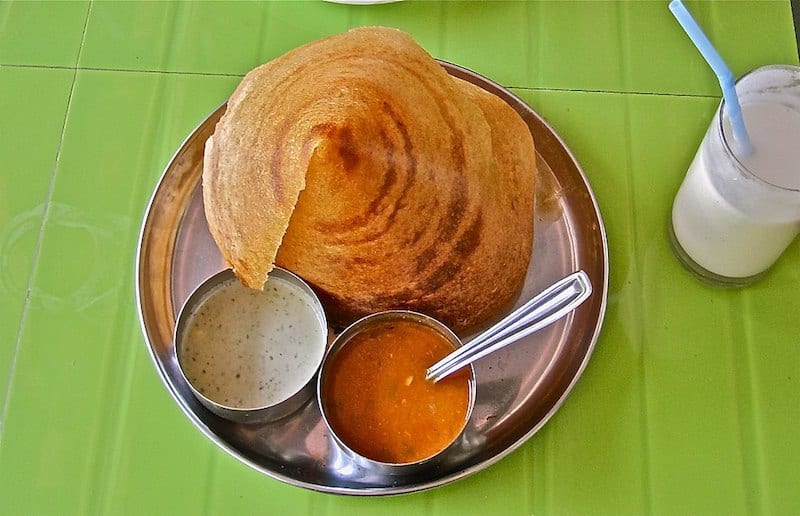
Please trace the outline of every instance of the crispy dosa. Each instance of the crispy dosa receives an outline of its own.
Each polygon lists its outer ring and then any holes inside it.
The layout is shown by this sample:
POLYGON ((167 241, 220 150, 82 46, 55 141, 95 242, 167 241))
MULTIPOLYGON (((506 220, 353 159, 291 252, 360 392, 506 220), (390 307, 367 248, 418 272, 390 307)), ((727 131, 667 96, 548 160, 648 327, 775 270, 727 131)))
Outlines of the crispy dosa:
POLYGON ((521 117, 501 99, 469 83, 452 77, 405 33, 389 28, 359 28, 302 46, 249 72, 238 86, 205 149, 203 184, 205 211, 211 232, 222 254, 245 286, 261 289, 275 263, 300 275, 319 292, 332 324, 342 326, 360 316, 384 309, 405 308, 430 314, 458 331, 480 324, 513 299, 525 277, 532 246, 535 155, 531 134, 521 117))

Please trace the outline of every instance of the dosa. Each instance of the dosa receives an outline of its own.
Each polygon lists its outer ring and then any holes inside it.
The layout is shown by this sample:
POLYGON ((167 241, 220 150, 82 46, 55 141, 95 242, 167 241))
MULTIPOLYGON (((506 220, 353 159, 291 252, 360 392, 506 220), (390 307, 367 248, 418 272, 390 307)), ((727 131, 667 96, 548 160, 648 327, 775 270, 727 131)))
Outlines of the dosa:
POLYGON ((205 149, 203 180, 204 207, 210 231, 226 261, 246 286, 261 289, 275 263, 303 277, 319 292, 332 325, 342 326, 363 315, 386 309, 412 309, 438 318, 457 332, 481 324, 512 300, 525 278, 533 245, 535 153, 532 137, 522 118, 503 100, 469 83, 452 77, 406 33, 393 29, 373 27, 356 29, 304 45, 249 72, 239 84, 205 149))

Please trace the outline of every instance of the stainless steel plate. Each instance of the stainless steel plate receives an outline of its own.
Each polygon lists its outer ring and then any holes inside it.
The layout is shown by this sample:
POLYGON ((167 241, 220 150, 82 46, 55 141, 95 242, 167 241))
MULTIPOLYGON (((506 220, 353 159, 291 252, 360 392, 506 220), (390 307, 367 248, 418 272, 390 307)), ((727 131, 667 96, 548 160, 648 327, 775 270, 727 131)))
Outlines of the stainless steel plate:
POLYGON ((594 295, 570 316, 540 332, 476 363, 477 397, 473 414, 461 440, 436 468, 403 476, 388 476, 355 465, 336 447, 321 421, 318 405, 313 400, 296 414, 278 422, 258 426, 235 424, 213 415, 196 400, 179 372, 172 340, 176 314, 195 286, 226 267, 209 233, 203 213, 201 187, 203 145, 226 107, 217 108, 187 139, 167 167, 154 192, 142 225, 136 268, 136 292, 141 325, 150 354, 169 392, 192 422, 217 445, 246 464, 278 480, 314 490, 357 495, 397 494, 431 488, 468 476, 500 460, 531 437, 559 409, 588 362, 600 330, 606 303, 608 276, 607 242, 601 216, 586 177, 565 144, 537 113, 511 93, 480 75, 452 64, 441 63, 449 73, 484 88, 508 102, 526 121, 536 142, 538 166, 535 233, 532 261, 517 307, 552 282, 580 268, 587 272, 594 286, 594 295))

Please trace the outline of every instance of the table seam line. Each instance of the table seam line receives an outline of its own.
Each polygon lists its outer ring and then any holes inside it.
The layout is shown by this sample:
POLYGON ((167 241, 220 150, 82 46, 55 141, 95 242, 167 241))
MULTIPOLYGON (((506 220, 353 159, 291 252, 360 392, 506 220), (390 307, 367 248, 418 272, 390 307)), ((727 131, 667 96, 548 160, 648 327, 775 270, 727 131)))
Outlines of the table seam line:
POLYGON ((719 99, 722 95, 712 95, 689 93, 676 93, 654 92, 632 91, 611 90, 591 89, 578 89, 551 87, 541 87, 515 86, 503 86, 507 89, 529 91, 542 91, 565 92, 590 93, 613 94, 626 94, 640 96, 655 96, 678 97, 692 98, 713 99, 719 99))
MULTIPOLYGON (((637 208, 637 178, 634 170, 635 164, 632 141, 634 119, 632 112, 631 98, 627 97, 623 99, 624 108, 622 115, 624 121, 623 134, 626 141, 624 162, 628 171, 626 175, 626 193, 629 199, 628 210, 628 218, 631 230, 631 243, 633 270, 635 271, 635 299, 638 306, 634 307, 635 316, 631 331, 639 345, 638 368, 639 394, 638 398, 639 406, 638 416, 639 448, 641 455, 640 487, 644 512, 649 516, 653 516, 653 489, 651 419, 650 408, 648 404, 648 384, 646 348, 643 337, 645 333, 647 312, 644 308, 646 295, 644 290, 645 280, 641 253, 639 232, 641 223, 637 208)), ((627 74, 630 67, 630 55, 629 40, 622 35, 628 27, 627 10, 624 12, 619 2, 615 6, 619 25, 618 36, 619 52, 621 56, 621 74, 627 74)))
POLYGON ((795 41, 798 57, 800 60, 800 32, 797 31, 800 25, 800 1, 796 0, 790 0, 790 10, 792 19, 792 23, 795 35, 795 41))
POLYGON ((757 408, 758 402, 756 391, 750 327, 752 323, 749 307, 747 291, 732 300, 737 305, 730 311, 731 304, 728 304, 732 319, 738 322, 732 329, 732 343, 741 342, 744 350, 743 359, 731 361, 732 375, 736 397, 747 398, 750 404, 746 410, 740 402, 735 404, 736 419, 738 427, 737 437, 741 454, 741 472, 745 504, 754 513, 769 513, 765 508, 765 494, 766 488, 762 464, 763 455, 759 449, 761 443, 757 408), (749 429, 751 443, 746 443, 746 433, 749 429), (750 451, 754 460, 749 460, 745 455, 750 451), (738 319, 735 314, 746 314, 738 319), (747 381, 742 381, 743 376, 747 381))
POLYGON ((197 72, 177 70, 158 70, 146 69, 124 68, 101 67, 81 66, 47 65, 12 63, 0 63, 0 66, 22 68, 53 69, 87 71, 121 72, 134 73, 167 74, 218 77, 232 77, 243 78, 245 74, 202 72, 197 72))
MULTIPOLYGON (((60 65, 44 65, 9 63, 0 63, 0 67, 84 71, 113 72, 193 76, 243 78, 244 74, 197 72, 173 70, 158 70, 123 68, 92 67, 78 66, 72 67, 60 65)), ((613 94, 627 94, 641 96, 657 96, 706 99, 719 99, 722 95, 710 94, 633 91, 611 90, 584 88, 567 88, 535 86, 502 85, 505 89, 528 91, 542 91, 588 93, 613 94)))
MULTIPOLYGON (((63 149, 63 144, 77 77, 78 67, 73 68, 73 76, 71 82, 55 157, 53 162, 47 191, 44 201, 40 226, 38 231, 26 287, 24 302, 18 325, 5 392, 5 396, 0 414, 0 447, 5 435, 5 426, 10 405, 11 394, 21 345, 22 335, 30 305, 31 293, 40 255, 42 240, 54 189, 58 166, 63 149)), ((86 34, 91 6, 91 1, 86 11, 81 39, 75 63, 77 65, 86 34)))
MULTIPOLYGON (((631 98, 623 98, 621 114, 622 122, 622 135, 626 143, 622 162, 627 170, 625 177, 625 193, 628 199, 627 215, 630 231, 630 259, 632 266, 631 273, 634 291, 630 298, 635 299, 629 326, 631 334, 638 347, 637 370, 636 378, 639 384, 637 400, 639 405, 637 425, 637 430, 639 438, 638 447, 641 456, 639 478, 641 484, 638 488, 643 506, 642 514, 653 515, 652 460, 652 450, 650 412, 648 404, 648 382, 646 360, 646 346, 644 342, 646 312, 643 308, 646 295, 644 291, 645 280, 643 272, 641 250, 639 245, 641 220, 638 214, 637 178, 635 172, 635 159, 633 153, 634 116, 632 112, 631 98)), ((620 5, 616 4, 617 17, 619 21, 618 42, 621 61, 620 74, 624 77, 630 64, 630 51, 627 40, 622 36, 627 26, 627 12, 623 13, 620 5)))

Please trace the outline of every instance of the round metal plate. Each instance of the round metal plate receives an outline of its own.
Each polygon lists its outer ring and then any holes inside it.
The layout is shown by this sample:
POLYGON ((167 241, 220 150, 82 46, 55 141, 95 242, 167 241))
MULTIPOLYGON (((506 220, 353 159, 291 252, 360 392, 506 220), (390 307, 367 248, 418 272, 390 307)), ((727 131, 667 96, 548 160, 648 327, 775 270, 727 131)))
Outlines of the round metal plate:
POLYGON ((461 439, 437 467, 404 476, 388 476, 357 466, 336 447, 321 421, 318 405, 313 400, 292 416, 278 422, 261 425, 242 425, 223 420, 207 410, 194 398, 177 367, 172 337, 177 311, 197 285, 226 267, 207 228, 203 211, 201 185, 203 147, 225 109, 224 105, 211 114, 186 140, 167 167, 154 192, 142 225, 136 267, 136 292, 140 320, 148 350, 165 385, 185 414, 205 435, 231 455, 267 475, 290 484, 320 491, 357 495, 399 494, 440 486, 482 470, 510 453, 537 432, 562 404, 588 362, 599 333, 605 311, 608 281, 608 256, 604 226, 593 193, 579 165, 560 138, 537 113, 510 92, 474 72, 445 62, 441 64, 451 75, 467 80, 502 98, 518 112, 528 124, 537 148, 537 181, 534 247, 525 285, 515 306, 519 306, 551 283, 578 269, 587 271, 595 292, 583 305, 563 320, 476 363, 477 396, 473 415, 461 439))

